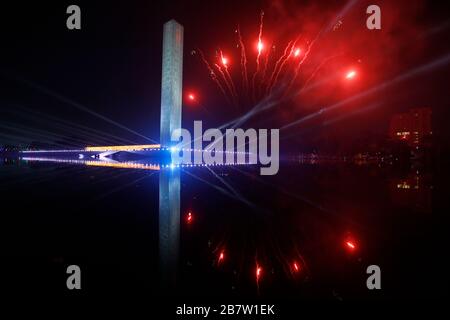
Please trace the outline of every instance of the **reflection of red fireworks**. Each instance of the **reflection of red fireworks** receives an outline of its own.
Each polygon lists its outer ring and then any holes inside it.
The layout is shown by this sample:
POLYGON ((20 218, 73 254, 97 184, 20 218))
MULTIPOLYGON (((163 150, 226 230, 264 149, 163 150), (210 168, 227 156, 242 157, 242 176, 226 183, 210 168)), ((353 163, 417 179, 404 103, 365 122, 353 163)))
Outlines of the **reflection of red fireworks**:
POLYGON ((224 259, 225 258, 224 253, 224 251, 222 250, 219 255, 218 260, 219 265, 224 259))
POLYGON ((262 269, 258 264, 256 267, 256 281, 258 282, 262 274, 262 269))
POLYGON ((187 217, 186 219, 188 224, 192 223, 193 217, 191 212, 188 212, 187 217))

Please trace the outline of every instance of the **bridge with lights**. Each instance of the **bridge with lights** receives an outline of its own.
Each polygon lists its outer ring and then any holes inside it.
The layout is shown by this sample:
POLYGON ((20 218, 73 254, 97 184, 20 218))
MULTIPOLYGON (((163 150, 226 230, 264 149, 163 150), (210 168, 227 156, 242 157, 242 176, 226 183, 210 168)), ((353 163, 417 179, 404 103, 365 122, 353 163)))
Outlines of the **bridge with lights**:
MULTIPOLYGON (((161 103, 160 126, 160 143, 153 144, 133 145, 101 146, 88 146, 82 149, 42 150, 32 150, 22 151, 20 155, 21 160, 30 161, 51 162, 120 168, 155 170, 166 169, 174 169, 178 167, 195 167, 237 165, 245 164, 245 160, 234 161, 230 163, 220 162, 211 164, 201 163, 172 163, 172 156, 174 152, 201 152, 205 150, 186 148, 174 148, 171 139, 171 135, 174 131, 181 128, 182 102, 182 80, 183 58, 183 27, 173 19, 164 24, 163 37, 161 103)), ((237 155, 245 152, 231 151, 215 151, 223 154, 230 153, 237 155)))
POLYGON ((163 42, 163 53, 161 111, 160 144, 131 145, 109 146, 88 146, 83 149, 51 150, 30 150, 21 152, 21 159, 28 161, 49 161, 53 162, 117 167, 122 168, 145 169, 158 169, 171 164, 161 164, 170 160, 171 131, 181 127, 182 94, 183 34, 183 27, 174 20, 171 20, 164 25, 163 42), (148 164, 149 159, 154 160, 155 165, 148 164), (139 162, 144 160, 146 160, 145 164, 139 162))

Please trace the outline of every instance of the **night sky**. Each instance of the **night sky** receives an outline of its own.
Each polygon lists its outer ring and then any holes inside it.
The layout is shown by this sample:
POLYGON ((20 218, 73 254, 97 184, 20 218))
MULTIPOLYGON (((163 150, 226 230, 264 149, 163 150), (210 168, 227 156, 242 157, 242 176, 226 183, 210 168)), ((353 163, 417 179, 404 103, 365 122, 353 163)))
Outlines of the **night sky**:
MULTIPOLYGON (((334 54, 340 54, 317 73, 317 79, 345 71, 348 67, 356 66, 360 74, 352 86, 338 80, 283 103, 259 116, 247 125, 277 128, 353 95, 388 81, 428 63, 447 57, 446 63, 413 76, 349 104, 315 121, 282 133, 298 148, 308 144, 322 145, 330 136, 341 143, 366 134, 386 134, 389 118, 392 114, 415 107, 429 107, 433 109, 434 130, 441 141, 447 140, 446 123, 450 116, 448 90, 449 21, 446 8, 437 1, 357 1, 344 16, 338 16, 350 1, 128 1, 120 3, 108 1, 60 1, 44 5, 43 1, 3 5, 0 26, 1 51, 0 56, 0 144, 42 140, 36 133, 49 132, 63 137, 77 135, 64 126, 54 127, 48 115, 108 133, 135 143, 148 143, 146 139, 102 120, 71 105, 68 99, 146 136, 158 141, 160 97, 162 24, 173 17, 185 27, 184 68, 184 95, 194 91, 199 100, 194 103, 185 102, 183 112, 183 126, 190 128, 194 119, 203 119, 208 127, 217 126, 253 107, 248 102, 237 109, 229 105, 211 79, 198 54, 199 47, 210 61, 215 59, 215 51, 219 48, 226 52, 234 64, 230 72, 234 80, 240 77, 239 58, 235 28, 239 24, 247 49, 249 68, 253 68, 255 51, 252 45, 257 38, 261 9, 265 12, 263 38, 275 45, 274 54, 280 55, 288 42, 297 36, 310 41, 324 28, 340 23, 339 27, 319 40, 311 52, 310 62, 302 71, 310 71, 324 59, 334 54), (377 3, 382 9, 382 31, 370 31, 365 26, 365 7, 377 3), (82 14, 82 30, 70 31, 66 28, 66 7, 71 4, 80 5, 82 14), (324 121, 337 119, 331 125, 323 126, 324 121), (378 107, 369 107, 378 102, 378 107)), ((85 144, 94 144, 102 142, 86 139, 85 144)))

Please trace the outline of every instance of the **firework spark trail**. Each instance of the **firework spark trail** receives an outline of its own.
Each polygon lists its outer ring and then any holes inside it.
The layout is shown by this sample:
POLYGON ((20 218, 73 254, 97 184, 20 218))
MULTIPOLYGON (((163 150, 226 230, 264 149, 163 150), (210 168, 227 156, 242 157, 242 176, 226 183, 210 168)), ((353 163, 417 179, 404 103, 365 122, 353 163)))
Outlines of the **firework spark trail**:
POLYGON ((203 53, 199 48, 198 50, 199 54, 202 60, 206 66, 209 72, 211 78, 216 84, 219 88, 222 93, 229 103, 231 104, 231 102, 224 88, 218 79, 216 74, 213 69, 209 63, 206 59, 203 53))
POLYGON ((238 25, 237 30, 237 31, 239 43, 241 50, 241 66, 242 78, 243 90, 248 93, 248 80, 247 65, 247 61, 245 47, 243 40, 241 35, 239 26, 238 25))
POLYGON ((270 92, 272 92, 273 86, 275 86, 277 83, 281 73, 282 72, 284 67, 294 51, 294 46, 292 46, 288 56, 286 57, 282 60, 277 72, 275 75, 272 85, 270 89, 270 92))
MULTIPOLYGON (((267 71, 269 63, 269 61, 271 57, 272 50, 267 50, 267 53, 265 57, 265 61, 261 78, 260 87, 261 85, 261 90, 266 78, 267 71)), ((268 48, 273 48, 273 42, 270 47, 268 48)))
MULTIPOLYGON (((268 66, 269 58, 270 60, 271 51, 273 50, 267 50, 267 54, 265 55, 263 71, 262 72, 261 82, 262 80, 263 82, 266 75, 268 66)), ((273 44, 270 44, 272 45, 268 48, 272 48, 273 46, 273 44)))
MULTIPOLYGON (((272 81, 273 78, 275 73, 283 59, 285 59, 288 53, 289 49, 290 49, 293 42, 292 39, 291 42, 290 40, 284 50, 283 54, 276 62, 273 71, 271 75, 270 81, 272 81)), ((294 44, 295 46, 295 43, 294 44)))
POLYGON ((235 96, 234 95, 232 87, 227 78, 227 77, 221 67, 221 66, 216 63, 214 65, 219 72, 229 92, 235 106, 237 106, 237 101, 235 96))
POLYGON ((270 93, 278 78, 280 72, 287 60, 292 54, 292 52, 297 40, 293 43, 292 42, 292 41, 289 42, 285 49, 283 54, 278 60, 276 63, 271 76, 269 82, 267 89, 267 93, 270 93))
POLYGON ((255 81, 257 73, 256 71, 253 75, 252 80, 252 84, 251 88, 252 94, 252 101, 255 102, 256 102, 255 83, 255 81))
POLYGON ((261 53, 263 47, 262 42, 263 23, 264 12, 262 11, 261 10, 260 23, 258 38, 258 42, 257 47, 258 52, 256 60, 256 73, 260 72, 259 71, 259 61, 261 53))
POLYGON ((255 84, 256 78, 258 74, 260 71, 260 60, 261 52, 263 48, 262 38, 263 28, 263 21, 264 13, 265 12, 261 11, 260 22, 258 38, 257 49, 258 52, 256 58, 256 68, 252 78, 252 95, 253 101, 256 101, 256 89, 255 84))
POLYGON ((221 51, 219 48, 220 58, 222 63, 225 71, 224 72, 225 75, 231 89, 231 93, 234 98, 236 102, 236 105, 238 102, 238 95, 232 78, 228 70, 228 66, 226 58, 223 55, 222 49, 221 51))
POLYGON ((285 92, 286 95, 292 87, 294 83, 298 76, 300 68, 308 57, 311 50, 313 46, 318 39, 320 34, 310 43, 303 57, 299 62, 296 68, 295 69, 294 75, 289 83, 285 92))
POLYGON ((339 13, 337 14, 333 20, 331 20, 327 26, 324 26, 323 30, 324 32, 328 32, 332 31, 336 24, 340 22, 345 16, 359 1, 360 0, 350 0, 352 1, 348 1, 339 13))
POLYGON ((314 78, 317 73, 326 63, 335 58, 343 54, 340 54, 342 53, 325 58, 312 73, 308 79, 305 82, 300 90, 299 95, 303 89, 306 88, 310 81, 314 78))
MULTIPOLYGON (((286 95, 292 87, 296 79, 297 79, 300 68, 306 59, 307 59, 310 52, 316 41, 323 36, 323 34, 329 31, 330 31, 330 27, 326 28, 328 27, 323 26, 315 38, 310 44, 307 49, 303 57, 300 61, 295 69, 294 75, 290 82, 289 83, 283 97, 287 96, 286 95)), ((354 0, 347 4, 347 5, 342 11, 339 15, 345 15, 348 10, 358 1, 354 0)), ((334 24, 330 25, 333 26, 334 24)))

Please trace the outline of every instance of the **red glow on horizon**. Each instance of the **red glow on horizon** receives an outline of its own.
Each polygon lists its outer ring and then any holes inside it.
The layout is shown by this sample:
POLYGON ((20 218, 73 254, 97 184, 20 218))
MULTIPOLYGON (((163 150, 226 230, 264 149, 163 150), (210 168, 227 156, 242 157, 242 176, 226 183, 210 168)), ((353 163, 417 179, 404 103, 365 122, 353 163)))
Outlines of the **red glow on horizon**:
POLYGON ((345 79, 350 79, 348 80, 355 78, 356 74, 356 71, 355 70, 351 70, 349 71, 348 71, 345 77, 347 78, 345 79))

